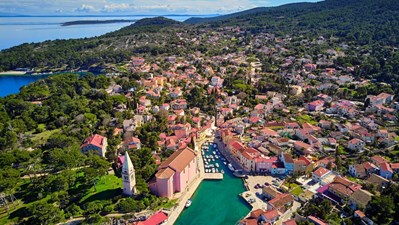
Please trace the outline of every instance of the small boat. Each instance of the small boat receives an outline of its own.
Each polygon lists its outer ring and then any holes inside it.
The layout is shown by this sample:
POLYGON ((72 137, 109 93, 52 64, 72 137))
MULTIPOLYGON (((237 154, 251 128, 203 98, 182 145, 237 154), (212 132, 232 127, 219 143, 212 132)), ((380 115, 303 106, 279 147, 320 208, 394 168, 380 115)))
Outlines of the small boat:
POLYGON ((216 155, 216 152, 215 151, 211 152, 215 155, 216 155))
POLYGON ((215 158, 218 159, 220 157, 216 155, 215 158))
POLYGON ((232 174, 235 176, 241 178, 245 177, 245 173, 244 175, 242 170, 237 170, 232 174))
POLYGON ((224 170, 221 170, 221 173, 224 174, 225 173, 224 170))
POLYGON ((188 199, 185 205, 186 208, 190 207, 192 203, 191 199, 188 199))
POLYGON ((215 173, 215 168, 212 168, 212 173, 215 173))
POLYGON ((235 171, 234 166, 233 168, 232 164, 229 163, 228 165, 228 169, 232 171, 233 173, 235 171))
POLYGON ((215 143, 213 143, 213 147, 216 148, 217 146, 217 144, 215 143))
POLYGON ((226 165, 227 164, 226 161, 223 161, 223 164, 226 165))
POLYGON ((219 165, 220 164, 216 163, 216 167, 219 167, 219 165))

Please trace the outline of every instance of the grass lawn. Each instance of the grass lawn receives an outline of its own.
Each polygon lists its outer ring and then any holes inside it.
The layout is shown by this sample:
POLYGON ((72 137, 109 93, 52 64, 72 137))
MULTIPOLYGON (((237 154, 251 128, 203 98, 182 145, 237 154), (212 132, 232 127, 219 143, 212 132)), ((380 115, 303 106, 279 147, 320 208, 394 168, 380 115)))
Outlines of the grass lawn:
POLYGON ((15 205, 15 209, 14 207, 10 202, 9 207, 9 209, 10 217, 7 213, 6 209, 2 207, 0 207, 0 224, 16 224, 21 216, 24 217, 28 218, 24 213, 25 208, 29 208, 32 205, 37 202, 43 202, 48 201, 51 197, 52 196, 48 195, 46 197, 40 200, 28 203, 24 203, 23 201, 17 199, 14 203, 15 205))
POLYGON ((170 200, 162 204, 155 209, 156 210, 165 209, 169 209, 176 205, 178 200, 179 199, 172 199, 174 200, 170 200))
POLYGON ((50 130, 39 133, 40 134, 35 134, 34 137, 31 138, 32 142, 36 144, 37 145, 45 144, 50 136, 56 133, 60 132, 60 129, 56 129, 54 130, 50 130))
POLYGON ((305 122, 309 123, 313 125, 316 125, 317 123, 317 121, 313 120, 311 116, 307 115, 302 115, 295 117, 296 120, 301 123, 305 123, 305 122))
POLYGON ((114 175, 105 175, 100 178, 97 182, 96 187, 96 192, 94 186, 89 189, 85 194, 85 195, 80 201, 81 203, 86 202, 94 201, 97 200, 101 200, 110 199, 115 196, 121 194, 122 184, 122 180, 114 175))
POLYGON ((303 194, 303 189, 299 186, 294 189, 289 192, 296 196, 299 196, 302 192, 303 194))

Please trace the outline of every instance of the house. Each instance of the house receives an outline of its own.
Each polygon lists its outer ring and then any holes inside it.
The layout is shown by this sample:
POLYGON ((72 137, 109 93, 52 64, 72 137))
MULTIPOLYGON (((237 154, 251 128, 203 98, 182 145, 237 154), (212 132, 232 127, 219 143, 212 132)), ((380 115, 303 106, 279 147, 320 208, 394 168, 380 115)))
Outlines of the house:
POLYGON ((364 182, 371 184, 372 184, 380 189, 380 190, 387 187, 389 184, 389 180, 382 177, 376 174, 371 174, 369 178, 364 182))
POLYGON ((95 134, 91 136, 87 138, 86 138, 82 145, 80 147, 82 153, 86 153, 90 151, 94 151, 99 155, 103 157, 105 157, 105 155, 107 148, 107 138, 103 136, 96 134, 95 134))
POLYGON ((375 156, 370 157, 371 161, 377 166, 379 167, 382 163, 387 162, 388 162, 386 159, 380 156, 377 155, 375 156))
POLYGON ((133 224, 131 225, 159 225, 163 224, 167 221, 168 217, 164 212, 160 211, 158 211, 158 212, 152 215, 146 220, 145 221, 133 222, 133 224))
POLYGON ((347 179, 343 177, 337 176, 336 175, 333 182, 328 185, 328 192, 331 193, 337 197, 338 197, 341 203, 345 202, 356 190, 361 189, 362 186, 347 179))
POLYGON ((371 106, 373 106, 387 104, 391 103, 394 97, 394 95, 388 94, 383 92, 376 96, 371 95, 367 96, 365 101, 369 100, 371 106))
POLYGON ((316 165, 322 167, 327 168, 330 164, 331 168, 335 168, 336 166, 334 162, 335 162, 335 158, 333 157, 326 157, 322 159, 321 159, 316 162, 316 165))
POLYGON ((281 175, 286 173, 286 170, 283 163, 281 162, 274 162, 272 165, 272 167, 271 174, 276 175, 281 175))
POLYGON ((128 149, 141 149, 141 142, 139 138, 133 137, 129 140, 128 147, 128 149))
POLYGON ((238 157, 239 161, 242 166, 244 170, 249 171, 255 171, 256 169, 256 157, 260 156, 260 153, 256 150, 252 148, 245 148, 241 150, 243 151, 238 151, 238 157))
POLYGON ((365 142, 359 139, 355 138, 349 141, 348 142, 347 148, 354 151, 361 151, 363 150, 365 146, 365 142))
POLYGON ((282 225, 297 225, 296 221, 293 219, 292 219, 282 222, 282 225))
POLYGON ((314 150, 311 145, 305 143, 301 141, 295 141, 294 144, 294 148, 299 152, 304 155, 308 155, 313 153, 314 151, 314 150))
POLYGON ((355 165, 350 165, 349 168, 349 172, 353 177, 358 178, 365 178, 367 175, 366 171, 363 165, 364 164, 357 164, 355 165))
POLYGON ((274 209, 282 213, 286 212, 289 208, 290 209, 293 204, 294 200, 294 198, 291 194, 287 194, 281 194, 276 197, 273 199, 267 202, 269 210, 274 209))
POLYGON ((279 218, 280 216, 277 210, 273 209, 269 210, 261 214, 259 218, 259 221, 261 221, 272 224, 276 222, 279 218))
POLYGON ((132 57, 132 65, 136 67, 139 66, 143 65, 145 60, 144 58, 138 57, 132 57))
POLYGON ((393 175, 393 171, 391 167, 387 162, 384 162, 380 164, 380 176, 385 178, 387 179, 391 179, 393 175))
POLYGON ((362 189, 357 189, 359 190, 354 191, 352 195, 349 198, 349 204, 352 209, 365 209, 369 202, 371 201, 373 194, 367 191, 362 189))
POLYGON ((280 159, 283 163, 287 173, 293 173, 294 169, 294 162, 290 154, 286 153, 283 153, 283 151, 280 155, 280 159))
POLYGON ((326 223, 320 219, 314 216, 309 216, 307 217, 308 221, 309 221, 314 224, 317 225, 328 225, 328 223, 326 223))
POLYGON ((322 110, 324 105, 324 101, 320 100, 316 100, 307 104, 307 110, 310 111, 320 111, 322 110))
POLYGON ((319 168, 315 170, 312 174, 312 180, 316 181, 314 182, 319 182, 325 177, 330 174, 331 174, 331 171, 325 168, 321 167, 319 167, 319 168))
POLYGON ((303 156, 298 157, 300 158, 294 160, 294 173, 297 174, 306 174, 310 173, 313 169, 313 162, 309 159, 303 156))
POLYGON ((193 180, 198 176, 198 172, 196 154, 192 149, 187 147, 183 149, 175 151, 171 156, 161 163, 155 176, 149 183, 150 190, 155 194, 160 197, 172 198, 175 192, 184 192, 188 187, 193 180))
POLYGON ((270 157, 264 157, 260 156, 255 159, 256 165, 256 172, 266 172, 270 173, 272 170, 273 163, 276 163, 278 159, 276 158, 278 157, 274 157, 268 158, 270 157))
POLYGON ((361 164, 351 165, 349 167, 349 172, 353 177, 360 178, 364 178, 373 173, 375 173, 378 169, 378 167, 373 164, 369 162, 365 162, 361 164))
POLYGON ((271 186, 267 186, 262 189, 262 195, 266 197, 266 198, 270 200, 275 198, 281 194, 281 193, 272 187, 271 186))
POLYGON ((392 170, 394 171, 392 172, 399 173, 399 163, 392 163, 390 165, 392 170))

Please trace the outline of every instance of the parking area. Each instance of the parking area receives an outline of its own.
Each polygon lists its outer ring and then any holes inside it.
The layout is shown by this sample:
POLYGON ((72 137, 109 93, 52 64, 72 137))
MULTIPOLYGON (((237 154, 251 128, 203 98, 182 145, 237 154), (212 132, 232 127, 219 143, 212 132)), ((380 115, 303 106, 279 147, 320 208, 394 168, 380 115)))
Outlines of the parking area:
POLYGON ((246 184, 251 192, 254 194, 257 192, 262 192, 262 187, 268 185, 274 186, 274 187, 278 188, 281 184, 282 183, 281 181, 277 181, 278 178, 275 178, 271 176, 248 176, 247 180, 246 178, 245 180, 246 184), (275 180, 274 182, 272 181, 275 180))

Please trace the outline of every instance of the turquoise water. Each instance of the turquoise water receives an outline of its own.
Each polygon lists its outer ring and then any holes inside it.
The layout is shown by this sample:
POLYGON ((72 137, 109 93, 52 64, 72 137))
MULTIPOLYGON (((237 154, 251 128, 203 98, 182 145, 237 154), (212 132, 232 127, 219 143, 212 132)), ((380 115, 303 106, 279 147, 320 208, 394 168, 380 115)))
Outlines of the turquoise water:
POLYGON ((4 75, 0 76, 0 97, 4 97, 11 94, 15 94, 19 92, 19 89, 23 86, 27 85, 35 81, 48 77, 50 75, 36 75, 32 76, 28 75, 4 75))
POLYGON ((246 191, 241 178, 236 178, 219 159, 219 164, 225 172, 223 180, 206 180, 202 182, 192 197, 192 203, 190 207, 184 210, 174 225, 232 225, 237 224, 237 222, 249 213, 251 208, 239 195, 243 192, 246 191))

